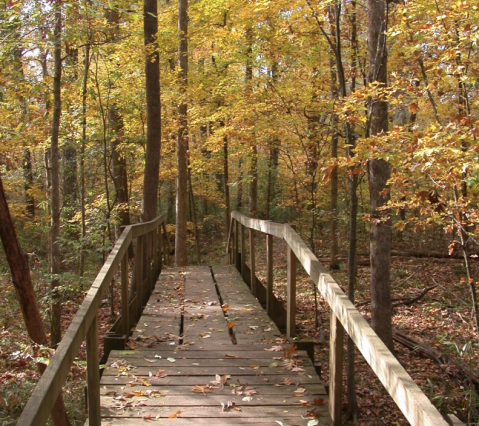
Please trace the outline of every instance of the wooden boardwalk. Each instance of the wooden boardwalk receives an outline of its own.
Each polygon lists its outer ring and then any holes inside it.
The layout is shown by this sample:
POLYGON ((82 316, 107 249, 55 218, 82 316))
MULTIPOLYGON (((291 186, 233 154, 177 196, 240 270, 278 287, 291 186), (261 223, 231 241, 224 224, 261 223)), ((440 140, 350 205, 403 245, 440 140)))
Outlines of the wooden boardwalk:
POLYGON ((252 424, 291 425, 328 424, 327 397, 311 362, 304 351, 297 351, 283 340, 279 331, 266 314, 234 268, 220 267, 189 267, 184 271, 173 269, 164 270, 129 342, 130 350, 112 351, 101 380, 101 405, 102 425, 172 424, 179 425, 229 425, 252 424))

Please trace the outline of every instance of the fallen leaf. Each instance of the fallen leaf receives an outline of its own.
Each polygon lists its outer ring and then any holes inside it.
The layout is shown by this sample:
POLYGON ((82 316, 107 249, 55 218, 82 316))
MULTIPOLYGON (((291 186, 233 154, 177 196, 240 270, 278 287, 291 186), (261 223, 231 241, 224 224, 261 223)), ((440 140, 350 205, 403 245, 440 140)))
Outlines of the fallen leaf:
POLYGON ((280 352, 283 351, 283 347, 281 346, 274 346, 268 349, 268 348, 263 349, 266 351, 276 352, 280 352))
POLYGON ((170 414, 168 418, 175 418, 180 417, 178 416, 182 413, 181 412, 179 409, 176 413, 170 414))
POLYGON ((192 389, 192 391, 199 393, 201 393, 206 396, 206 392, 212 392, 212 387, 209 385, 202 385, 204 386, 199 385, 195 385, 192 389))

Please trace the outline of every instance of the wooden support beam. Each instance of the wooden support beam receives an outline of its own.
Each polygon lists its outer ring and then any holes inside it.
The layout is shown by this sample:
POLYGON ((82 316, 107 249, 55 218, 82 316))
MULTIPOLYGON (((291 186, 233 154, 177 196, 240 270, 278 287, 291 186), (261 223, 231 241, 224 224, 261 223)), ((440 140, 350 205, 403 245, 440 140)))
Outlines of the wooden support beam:
POLYGON ((246 244, 245 240, 246 236, 246 230, 244 225, 241 225, 241 271, 241 275, 245 280, 246 271, 245 267, 246 259, 246 244))
POLYGON ((98 339, 97 315, 96 314, 87 332, 86 338, 87 360, 87 374, 88 396, 88 406, 89 426, 101 426, 100 397, 100 377, 99 372, 98 339))
POLYGON ((136 285, 137 301, 135 320, 136 322, 140 317, 143 304, 143 296, 144 264, 143 266, 144 258, 144 246, 143 242, 144 240, 143 236, 139 236, 137 240, 137 257, 135 260, 135 265, 137 272, 137 281, 136 285))
POLYGON ((129 313, 129 302, 128 298, 129 292, 128 264, 128 256, 126 255, 122 258, 121 265, 121 299, 122 313, 121 311, 122 319, 122 332, 127 339, 129 335, 130 322, 129 313))
POLYGON ((270 317, 274 316, 273 315, 273 236, 268 234, 266 236, 266 245, 267 273, 266 298, 267 312, 270 317))
POLYGON ((343 362, 344 350, 343 346, 344 336, 344 329, 332 310, 331 309, 330 326, 330 372, 329 395, 329 409, 331 420, 331 426, 342 426, 342 418, 341 414, 342 406, 342 382, 343 362))
POLYGON ((256 282, 255 267, 255 232, 253 229, 249 229, 249 243, 250 261, 250 265, 251 287, 251 291, 254 296, 257 296, 256 282))
POLYGON ((234 241, 234 254, 235 254, 233 263, 238 270, 240 267, 237 263, 238 256, 239 250, 239 240, 240 242, 239 233, 239 226, 240 226, 238 221, 235 221, 234 241))
POLYGON ((287 327, 286 334, 288 339, 295 337, 296 327, 295 321, 296 319, 296 266, 297 260, 296 256, 290 247, 288 245, 287 254, 287 312, 287 327))

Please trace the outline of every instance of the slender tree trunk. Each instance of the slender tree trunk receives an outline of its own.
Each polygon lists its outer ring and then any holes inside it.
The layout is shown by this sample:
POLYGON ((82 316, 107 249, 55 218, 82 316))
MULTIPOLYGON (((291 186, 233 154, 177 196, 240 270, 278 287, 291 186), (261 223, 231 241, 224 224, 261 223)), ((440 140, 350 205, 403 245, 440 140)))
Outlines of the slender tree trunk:
POLYGON ((250 170, 250 175, 249 198, 249 214, 251 218, 256 218, 258 214, 258 154, 257 147, 255 142, 253 142, 251 163, 250 170))
MULTIPOLYGON (((257 198, 258 184, 258 152, 254 136, 250 148, 251 156, 249 174, 249 202, 248 209, 250 217, 257 218, 258 210, 258 202, 257 198)), ((253 52, 252 48, 253 38, 253 31, 251 27, 246 28, 246 40, 247 44, 246 53, 245 80, 245 93, 246 97, 251 96, 252 92, 253 66, 253 52)))
MULTIPOLYGON (((338 223, 338 169, 335 165, 330 176, 330 212, 331 210, 330 227, 331 240, 330 249, 330 259, 329 266, 331 270, 335 270, 339 269, 339 264, 337 258, 339 249, 337 225, 338 223)), ((338 155, 338 128, 337 130, 338 120, 337 115, 333 112, 331 120, 331 127, 332 131, 331 140, 331 158, 335 161, 337 161, 338 155)), ((338 46, 338 41, 336 41, 336 50, 330 60, 331 76, 331 83, 332 97, 338 100, 337 79, 337 68, 335 71, 335 58, 340 52, 340 46, 338 46)), ((339 23, 332 19, 331 28, 333 34, 340 32, 339 23)), ((330 17, 334 16, 332 12, 330 17)), ((331 12, 335 9, 332 7, 331 12)), ((336 64, 338 62, 336 58, 336 64)))
MULTIPOLYGON (((357 232, 358 197, 357 195, 358 177, 354 167, 349 169, 348 177, 349 185, 349 237, 348 260, 348 296, 353 305, 355 302, 356 268, 357 232)), ((348 418, 352 418, 354 424, 357 424, 358 412, 358 406, 356 390, 355 369, 355 344, 349 336, 347 342, 347 386, 348 408, 348 418)), ((353 51, 351 63, 351 92, 355 92, 356 86, 357 58, 358 51, 356 9, 356 0, 352 0, 351 5, 352 11, 350 15, 351 31, 351 42, 353 51)), ((347 141, 346 156, 351 157, 355 156, 356 139, 354 136, 354 130, 347 122, 345 126, 347 141)), ((340 3, 336 7, 337 21, 340 17, 340 3)), ((340 41, 340 30, 338 26, 336 38, 340 41)), ((341 80, 344 84, 345 81, 343 68, 341 67, 343 74, 341 80)), ((342 64, 340 43, 338 51, 342 64)), ((346 93, 346 88, 341 88, 341 93, 346 93)))
MULTIPOLYGON (((390 288, 391 224, 384 216, 379 209, 387 203, 389 196, 387 182, 390 176, 390 165, 382 159, 374 159, 369 161, 370 217, 370 247, 371 269, 371 309, 372 327, 387 346, 393 351, 392 328, 392 310, 390 288)), ((369 79, 371 83, 376 82, 382 85, 387 85, 387 53, 386 42, 387 20, 387 5, 385 0, 368 0, 368 14, 369 18, 368 27, 368 45, 370 70, 369 79)), ((376 98, 371 100, 369 115, 369 133, 371 137, 388 131, 388 103, 376 98)))
POLYGON ((178 19, 179 37, 179 60, 180 102, 178 109, 177 159, 176 213, 175 254, 175 262, 176 266, 187 266, 187 181, 188 177, 187 162, 188 138, 186 93, 187 89, 188 65, 188 10, 188 0, 179 0, 179 15, 178 19))
POLYGON ((61 73, 62 69, 61 48, 62 12, 62 4, 61 0, 56 0, 55 5, 54 48, 54 67, 53 90, 54 103, 52 120, 51 141, 51 240, 51 269, 52 279, 51 283, 52 291, 51 316, 51 343, 52 347, 56 347, 61 339, 61 298, 59 293, 56 289, 59 285, 59 280, 58 275, 61 271, 61 256, 59 243, 60 227, 60 191, 59 148, 59 135, 61 108, 61 73))
POLYGON ((90 63, 90 31, 88 37, 88 41, 85 47, 84 69, 82 81, 82 137, 80 151, 80 161, 79 165, 80 181, 80 202, 81 224, 81 236, 80 259, 80 275, 82 278, 84 274, 86 253, 85 249, 86 237, 86 196, 85 161, 85 154, 87 138, 87 120, 86 116, 87 110, 87 100, 88 78, 90 63))
POLYGON ((225 207, 225 222, 226 234, 228 237, 230 229, 229 230, 230 224, 230 203, 229 180, 229 176, 228 153, 228 138, 225 136, 223 140, 223 150, 224 158, 223 156, 224 180, 224 185, 225 207))
POLYGON ((157 0, 144 0, 144 41, 147 51, 145 62, 146 86, 147 125, 145 167, 141 219, 145 222, 154 219, 157 213, 159 177, 159 170, 161 143, 161 117, 160 94, 160 80, 159 57, 156 41, 158 31, 157 4, 157 0))
POLYGON ((236 203, 236 210, 240 212, 241 212, 243 204, 243 159, 240 157, 238 161, 238 177, 236 203))
POLYGON ((33 181, 33 174, 32 165, 31 152, 29 148, 25 148, 23 152, 23 165, 24 185, 26 204, 26 211, 30 218, 35 218, 35 201, 34 197, 32 193, 33 181))
MULTIPOLYGON (((36 298, 27 258, 26 254, 21 249, 17 236, 12 218, 10 214, 3 186, 2 180, 0 175, 0 236, 11 272, 12 280, 28 334, 32 341, 39 345, 44 346, 48 346, 48 340, 39 307, 36 298)), ((51 416, 55 426, 68 426, 69 424, 62 396, 60 395, 57 400, 52 411, 51 416)), ((43 373, 46 367, 41 363, 37 363, 38 370, 43 373)))
MULTIPOLYGON (((110 136, 111 152, 111 162, 112 176, 116 194, 116 203, 118 206, 118 213, 119 221, 115 229, 115 237, 118 238, 121 232, 121 227, 130 225, 130 215, 129 204, 128 185, 127 166, 126 159, 119 147, 120 146, 123 130, 123 122, 118 105, 112 101, 108 107, 108 123, 110 136)), ((107 10, 106 14, 107 20, 110 25, 111 42, 115 43, 120 35, 120 17, 117 7, 107 10)), ((131 244, 129 256, 133 257, 132 246, 131 244)))

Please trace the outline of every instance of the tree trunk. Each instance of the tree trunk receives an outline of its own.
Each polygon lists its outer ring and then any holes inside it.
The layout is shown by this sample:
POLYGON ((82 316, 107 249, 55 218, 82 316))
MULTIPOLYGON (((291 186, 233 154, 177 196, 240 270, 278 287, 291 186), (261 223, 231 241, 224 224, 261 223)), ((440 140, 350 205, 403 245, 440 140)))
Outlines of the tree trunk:
POLYGON ((230 229, 229 230, 230 224, 230 203, 229 180, 229 176, 228 153, 228 138, 225 136, 223 140, 223 152, 224 156, 223 160, 224 176, 224 185, 225 207, 225 222, 226 234, 228 237, 230 229))
MULTIPOLYGON (((120 145, 123 131, 123 123, 117 103, 112 101, 108 108, 108 123, 110 136, 111 150, 111 162, 112 176, 116 194, 116 203, 118 207, 118 223, 115 227, 115 237, 118 238, 121 233, 121 226, 125 226, 130 225, 130 219, 127 168, 126 157, 120 152, 119 145, 120 145)), ((111 26, 110 34, 112 43, 116 42, 120 34, 120 16, 117 8, 115 7, 106 11, 107 21, 111 26)), ((132 257, 132 245, 130 245, 130 251, 129 256, 132 257)))
MULTIPOLYGON (((356 269, 357 243, 357 225, 358 203, 357 189, 358 183, 358 177, 354 167, 349 169, 348 177, 349 185, 349 237, 348 260, 348 296, 353 305, 355 302, 356 269)), ((355 344, 349 336, 347 342, 347 387, 348 409, 348 417, 352 419, 354 424, 357 424, 358 412, 358 407, 356 390, 355 369, 355 344)), ((350 15, 351 33, 351 43, 353 50, 351 65, 351 93, 355 92, 356 86, 357 58, 358 49, 357 34, 356 6, 356 1, 352 0, 351 5, 352 11, 350 15)), ((347 136, 347 142, 346 155, 352 158, 355 154, 356 140, 353 127, 346 123, 345 128, 347 136)), ((339 20, 340 10, 340 2, 337 6, 337 20, 339 20)), ((340 41, 340 32, 338 26, 336 39, 340 41)), ((338 55, 341 61, 341 49, 339 44, 338 49, 338 55)), ((341 66, 343 74, 341 81, 345 84, 344 72, 341 66)), ((346 88, 341 88, 341 93, 346 93, 346 88)))
POLYGON ((243 201, 243 170, 242 168, 243 164, 243 160, 241 156, 238 161, 238 175, 236 203, 236 210, 240 212, 242 211, 243 201))
POLYGON ((179 10, 178 25, 179 33, 179 61, 180 101, 178 108, 177 160, 177 176, 176 199, 176 222, 175 245, 175 262, 176 266, 187 266, 187 261, 187 181, 188 177, 187 162, 188 138, 186 93, 187 89, 188 65, 188 46, 187 33, 188 15, 187 10, 188 4, 188 0, 178 0, 179 10))
POLYGON ((88 41, 85 47, 85 54, 84 71, 82 79, 82 137, 80 151, 80 162, 79 166, 80 180, 80 196, 81 230, 80 264, 80 276, 83 278, 85 266, 86 253, 85 249, 86 231, 86 196, 85 161, 85 154, 87 138, 87 100, 88 78, 90 63, 90 45, 89 43, 91 35, 89 30, 88 33, 88 41))
POLYGON ((56 0, 55 5, 54 48, 54 65, 53 94, 54 100, 51 135, 51 232, 51 269, 52 279, 51 283, 52 291, 51 316, 51 343, 52 347, 56 347, 61 339, 61 298, 59 293, 56 289, 59 285, 59 280, 58 275, 61 270, 61 256, 59 243, 60 227, 60 202, 59 137, 60 120, 61 110, 61 71, 62 67, 61 50, 61 39, 62 21, 61 0, 56 0))
POLYGON ((34 197, 32 193, 33 181, 33 174, 32 167, 31 152, 29 148, 25 148, 23 152, 23 165, 24 185, 26 205, 26 211, 30 218, 35 218, 35 201, 34 197))
MULTIPOLYGON (((258 153, 255 139, 253 134, 253 140, 250 141, 250 151, 251 155, 249 173, 248 179, 249 183, 249 199, 248 208, 249 216, 253 218, 257 217, 258 209, 257 191, 258 185, 258 153)), ((252 48, 253 38, 253 32, 251 27, 248 27, 245 34, 247 46, 246 47, 245 81, 245 96, 247 97, 251 96, 252 92, 253 66, 253 52, 252 48)))
MULTIPOLYGON (((10 214, 3 186, 2 180, 0 175, 0 236, 11 272, 12 280, 25 324, 28 335, 37 345, 48 346, 48 340, 41 315, 36 298, 26 254, 22 250, 19 243, 12 218, 10 214)), ((69 423, 61 394, 57 400, 52 411, 51 416, 55 426, 64 426, 69 425, 69 423)), ((38 363, 37 367, 41 374, 46 368, 44 364, 38 363)))
MULTIPOLYGON (((392 326, 391 320, 392 312, 390 289, 390 281, 391 231, 391 222, 378 210, 387 203, 389 196, 387 182, 390 176, 390 165, 382 159, 374 159, 369 161, 370 216, 370 247, 371 269, 371 307, 372 327, 387 346, 393 351, 392 326)), ((369 83, 377 82, 382 85, 387 85, 387 55, 386 40, 387 18, 387 5, 385 0, 368 0, 369 14, 368 30, 369 74, 369 83)), ((388 103, 379 99, 371 99, 369 111, 369 135, 374 136, 388 131, 388 103)))
POLYGON ((144 0, 144 41, 147 52, 145 60, 147 125, 145 167, 141 218, 144 223, 155 218, 157 212, 159 177, 160 149, 161 149, 161 117, 160 94, 160 79, 159 56, 156 41, 158 30, 157 5, 157 0, 144 0))

